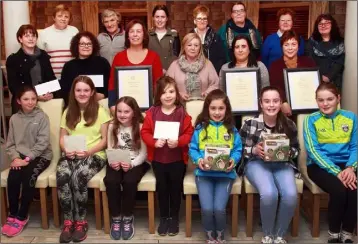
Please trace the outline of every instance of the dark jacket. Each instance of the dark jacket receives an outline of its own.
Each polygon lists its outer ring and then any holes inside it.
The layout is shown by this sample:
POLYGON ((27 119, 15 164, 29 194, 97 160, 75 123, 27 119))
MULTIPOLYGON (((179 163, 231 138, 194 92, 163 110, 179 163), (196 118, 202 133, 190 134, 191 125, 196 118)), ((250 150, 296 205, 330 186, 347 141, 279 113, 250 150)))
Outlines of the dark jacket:
MULTIPOLYGON (((206 33, 204 42, 203 47, 204 54, 206 58, 207 58, 211 61, 214 66, 217 73, 218 75, 222 66, 222 65, 226 63, 226 59, 224 49, 224 45, 222 40, 218 34, 216 34, 214 30, 209 26, 208 25, 208 29, 206 33)), ((195 33, 195 29, 191 30, 191 33, 195 33)))
MULTIPOLYGON (((6 61, 7 77, 8 85, 9 89, 13 96, 12 103, 13 113, 17 112, 16 98, 16 94, 20 87, 26 85, 33 85, 31 76, 30 71, 35 66, 35 62, 31 60, 30 56, 25 53, 21 47, 17 52, 12 54, 8 57, 6 61)), ((56 79, 50 61, 50 56, 44 50, 40 49, 41 54, 38 58, 41 68, 41 81, 38 83, 44 83, 56 79)))
POLYGON ((150 30, 149 31, 149 47, 147 47, 157 53, 160 57, 161 62, 164 69, 167 70, 172 62, 178 58, 181 49, 179 35, 177 31, 173 29, 168 28, 166 33, 160 41, 159 40, 156 33, 154 29, 150 30))

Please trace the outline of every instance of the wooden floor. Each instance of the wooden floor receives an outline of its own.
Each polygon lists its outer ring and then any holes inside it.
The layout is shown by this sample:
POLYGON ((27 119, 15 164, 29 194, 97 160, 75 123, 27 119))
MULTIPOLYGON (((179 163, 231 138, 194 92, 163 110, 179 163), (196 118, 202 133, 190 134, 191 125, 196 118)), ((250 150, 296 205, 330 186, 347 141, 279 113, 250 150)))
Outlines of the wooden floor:
MULTIPOLYGON (((133 239, 128 241, 115 241, 110 239, 109 235, 105 234, 102 230, 95 230, 94 208, 92 204, 89 205, 88 214, 89 229, 87 239, 82 243, 204 243, 205 239, 200 221, 200 212, 193 212, 193 234, 191 238, 185 238, 185 205, 183 200, 181 207, 180 232, 177 236, 171 237, 168 236, 162 237, 156 234, 148 234, 147 210, 143 209, 135 209, 135 235, 133 239)), ((50 221, 50 228, 44 231, 40 226, 40 207, 38 202, 34 202, 30 211, 30 220, 28 224, 20 235, 12 238, 1 236, 1 243, 59 243, 60 229, 55 228, 53 222, 52 214, 49 215, 50 221)), ((243 210, 239 211, 239 232, 237 238, 232 238, 230 234, 230 218, 228 218, 228 230, 225 236, 228 243, 260 243, 262 235, 261 228, 258 223, 259 217, 258 211, 254 212, 254 234, 253 238, 246 237, 245 230, 245 216, 243 210)), ((327 233, 328 227, 326 221, 327 217, 326 212, 322 211, 321 216, 321 233, 320 238, 312 238, 310 232, 309 226, 306 219, 301 216, 300 222, 299 235, 296 239, 288 235, 287 240, 291 243, 327 243, 327 233)), ((156 209, 156 227, 159 219, 158 213, 158 209, 156 209)), ((51 201, 48 205, 51 206, 51 201)))

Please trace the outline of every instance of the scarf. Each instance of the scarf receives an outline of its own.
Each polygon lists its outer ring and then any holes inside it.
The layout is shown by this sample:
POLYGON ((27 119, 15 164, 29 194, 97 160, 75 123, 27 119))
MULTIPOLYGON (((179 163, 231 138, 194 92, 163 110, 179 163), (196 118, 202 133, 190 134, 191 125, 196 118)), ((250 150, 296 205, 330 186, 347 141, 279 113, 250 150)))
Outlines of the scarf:
POLYGON ((201 71, 205 64, 206 60, 204 55, 199 56, 197 60, 193 63, 189 63, 186 58, 185 55, 181 55, 178 60, 178 63, 180 68, 185 74, 186 75, 185 80, 185 84, 187 92, 189 96, 197 97, 201 97, 201 81, 200 77, 198 73, 201 71))
POLYGON ((331 60, 332 63, 337 62, 337 60, 341 55, 345 53, 345 51, 344 42, 340 42, 338 43, 336 42, 331 44, 336 44, 331 49, 327 50, 321 47, 320 42, 318 42, 311 37, 309 40, 310 43, 313 49, 314 54, 317 56, 321 57, 325 57, 331 60))
POLYGON ((258 43, 256 35, 256 28, 253 24, 249 19, 245 19, 245 23, 244 27, 240 27, 236 25, 232 19, 227 20, 226 29, 226 39, 228 48, 231 49, 233 38, 234 40, 235 34, 235 33, 240 34, 248 34, 254 49, 258 49, 258 43))
POLYGON ((292 59, 288 59, 288 58, 284 56, 283 59, 287 68, 297 68, 297 55, 292 59))
POLYGON ((25 54, 29 56, 29 58, 33 64, 33 66, 30 70, 30 74, 32 82, 32 85, 35 86, 41 83, 42 76, 41 75, 41 67, 39 59, 39 57, 41 54, 41 52, 39 48, 37 47, 35 47, 34 54, 29 54, 24 51, 26 50, 23 50, 25 54))

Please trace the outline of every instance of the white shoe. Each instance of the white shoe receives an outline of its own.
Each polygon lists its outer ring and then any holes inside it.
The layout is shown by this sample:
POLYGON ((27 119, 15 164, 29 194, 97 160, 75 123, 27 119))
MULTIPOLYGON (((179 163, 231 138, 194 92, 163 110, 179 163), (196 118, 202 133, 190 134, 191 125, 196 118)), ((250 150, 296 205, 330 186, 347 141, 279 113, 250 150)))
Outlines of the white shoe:
POLYGON ((275 238, 274 243, 283 243, 281 244, 287 243, 287 241, 281 237, 276 237, 276 240, 275 238))
POLYGON ((271 236, 265 236, 263 237, 262 238, 261 243, 273 243, 274 240, 273 240, 271 236))

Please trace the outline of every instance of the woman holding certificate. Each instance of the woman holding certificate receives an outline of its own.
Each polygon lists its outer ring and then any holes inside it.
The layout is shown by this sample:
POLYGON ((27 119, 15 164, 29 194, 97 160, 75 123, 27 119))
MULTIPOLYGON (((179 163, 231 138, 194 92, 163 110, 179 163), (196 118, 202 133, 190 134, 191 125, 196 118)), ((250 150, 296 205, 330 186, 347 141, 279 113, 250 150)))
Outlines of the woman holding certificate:
POLYGON ((85 240, 87 236, 88 225, 86 217, 88 193, 87 186, 88 181, 104 167, 106 163, 106 155, 104 150, 107 145, 107 131, 110 117, 106 110, 97 103, 96 96, 96 89, 91 79, 86 76, 79 76, 73 81, 70 93, 68 107, 64 112, 61 120, 60 141, 60 145, 63 155, 58 162, 56 176, 59 201, 64 215, 64 223, 59 242, 61 243, 78 242, 85 240))
POLYGON ((98 56, 100 47, 97 39, 92 33, 87 31, 84 31, 77 34, 72 38, 70 47, 71 55, 75 58, 65 63, 65 64, 62 70, 60 83, 61 87, 62 95, 66 105, 67 106, 72 83, 75 78, 80 75, 84 75, 93 76, 91 81, 97 81, 93 83, 95 83, 96 89, 96 99, 100 100, 107 97, 108 89, 108 84, 110 69, 110 65, 104 57, 98 56))
POLYGON ((258 191, 260 195, 260 211, 264 236, 260 243, 286 243, 284 238, 287 230, 295 211, 297 199, 297 189, 295 181, 295 166, 291 163, 293 158, 297 158, 299 148, 296 125, 289 119, 285 116, 281 110, 282 100, 278 89, 269 85, 261 90, 259 99, 262 113, 254 118, 249 119, 245 121, 240 131, 244 147, 244 163, 242 165, 246 176, 250 182, 258 191), (289 140, 285 146, 277 148, 267 148, 267 143, 263 144, 263 136, 287 137, 289 140))
POLYGON ((312 58, 305 56, 298 56, 298 52, 300 44, 300 38, 294 31, 290 30, 289 31, 285 31, 280 40, 280 42, 283 52, 283 57, 277 60, 272 63, 269 69, 270 81, 271 85, 279 88, 281 95, 283 99, 281 108, 283 113, 287 116, 291 116, 292 112, 291 108, 287 100, 285 89, 284 77, 283 70, 287 68, 303 68, 316 67, 316 64, 312 58))
POLYGON ((149 40, 149 36, 147 31, 143 22, 135 19, 129 22, 126 27, 125 32, 125 44, 126 50, 118 53, 113 60, 108 87, 108 102, 112 113, 114 114, 115 104, 118 98, 115 89, 115 66, 135 66, 148 65, 152 66, 152 77, 153 90, 155 87, 156 82, 163 74, 162 66, 159 55, 153 51, 148 49, 149 40))
POLYGON ((171 77, 176 81, 179 90, 180 96, 184 101, 200 99, 204 99, 209 92, 219 88, 219 79, 215 69, 211 61, 206 58, 203 52, 203 49, 199 35, 195 33, 189 33, 183 38, 181 52, 178 59, 171 64, 166 74, 171 77))
POLYGON ((307 171, 308 175, 312 181, 329 194, 328 215, 328 222, 329 226, 328 237, 328 243, 353 243, 354 230, 357 224, 357 178, 356 174, 357 168, 357 117, 353 112, 339 109, 340 97, 337 87, 332 83, 321 83, 316 90, 316 99, 319 111, 312 114, 306 117, 304 123, 304 141, 307 152, 307 171))

